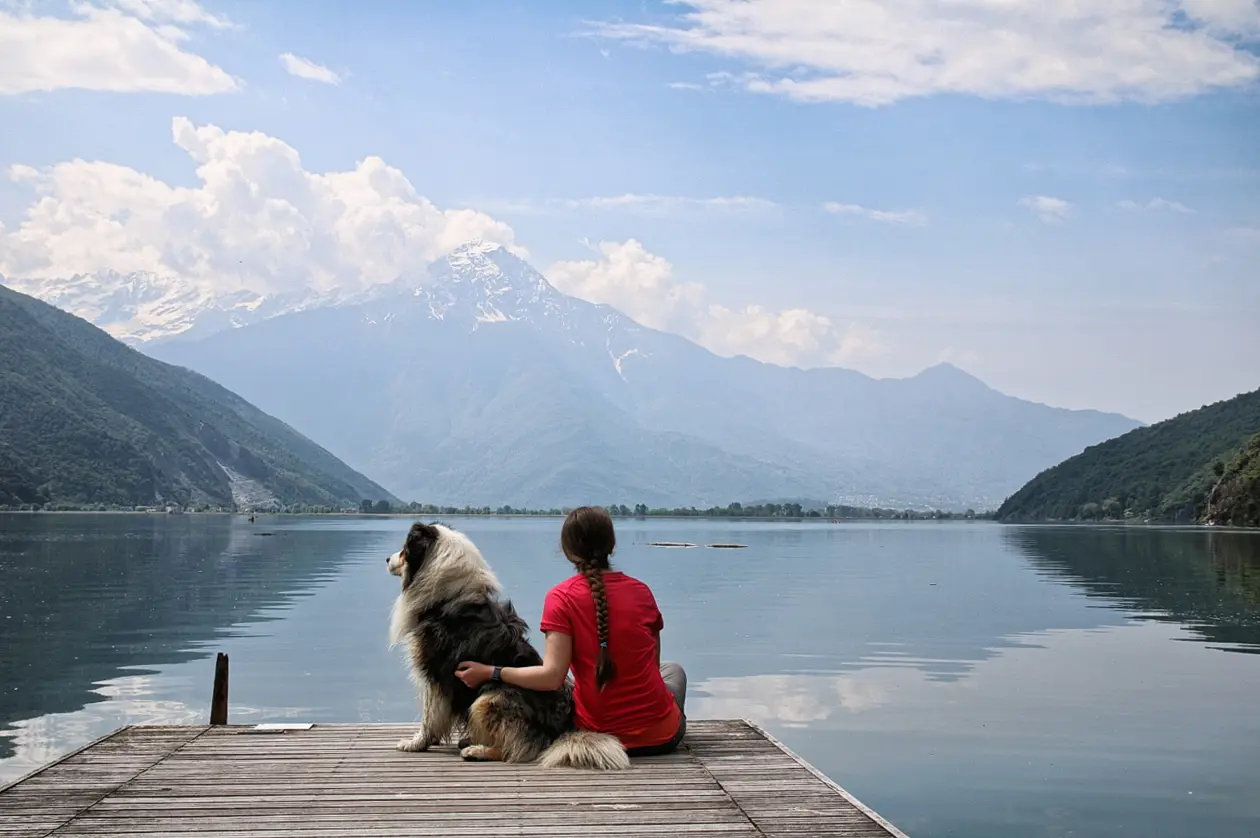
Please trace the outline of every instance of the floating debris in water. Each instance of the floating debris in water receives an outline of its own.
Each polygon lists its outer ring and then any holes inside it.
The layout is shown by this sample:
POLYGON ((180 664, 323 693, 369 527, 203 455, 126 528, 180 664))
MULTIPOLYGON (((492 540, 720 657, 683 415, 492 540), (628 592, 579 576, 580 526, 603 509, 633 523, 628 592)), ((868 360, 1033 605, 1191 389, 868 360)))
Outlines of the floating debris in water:
MULTIPOLYGON (((702 546, 697 544, 688 542, 676 542, 654 541, 652 542, 647 542, 648 546, 671 548, 692 548, 702 546)), ((722 549, 743 549, 748 545, 732 543, 711 543, 713 544, 702 545, 709 548, 722 549)))

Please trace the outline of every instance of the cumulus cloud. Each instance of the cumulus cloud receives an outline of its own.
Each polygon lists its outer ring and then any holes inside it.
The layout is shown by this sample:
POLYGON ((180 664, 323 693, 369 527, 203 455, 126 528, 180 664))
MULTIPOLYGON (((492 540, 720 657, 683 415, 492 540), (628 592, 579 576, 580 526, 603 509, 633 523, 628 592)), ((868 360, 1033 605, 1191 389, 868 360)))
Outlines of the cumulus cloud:
POLYGON ((703 284, 678 282, 673 275, 673 267, 666 259, 648 251, 638 240, 630 239, 624 242, 600 242, 595 248, 598 258, 554 263, 545 274, 558 289, 592 302, 610 304, 646 326, 683 334, 721 356, 743 354, 770 363, 805 366, 853 362, 881 350, 876 333, 857 325, 841 331, 829 318, 802 308, 776 310, 754 304, 737 310, 712 301, 708 289, 703 284))
POLYGON ((1124 0, 1083 4, 1029 0, 903 0, 897 3, 875 0, 675 0, 683 13, 659 23, 604 22, 595 24, 589 35, 640 45, 662 45, 675 52, 706 53, 742 63, 741 71, 709 76, 709 82, 807 102, 840 101, 875 107, 911 97, 945 93, 1000 98, 1038 97, 1074 101, 1164 101, 1215 89, 1240 87, 1260 79, 1260 59, 1246 47, 1260 36, 1260 7, 1252 0, 1124 0))
POLYGON ((1037 195, 1039 196, 1027 196, 1018 200, 1018 205, 1027 208, 1044 223, 1051 224, 1061 222, 1071 214, 1072 206, 1068 201, 1054 197, 1037 195))
POLYGON ((696 341, 718 355, 731 356, 741 354, 767 362, 785 365, 805 364, 812 365, 829 361, 837 343, 843 341, 843 335, 838 335, 829 318, 802 308, 775 311, 756 304, 733 310, 718 304, 711 304, 696 321, 696 341))
POLYGON ((58 17, 0 10, 0 94, 19 94, 72 88, 114 92, 157 92, 191 95, 203 95, 235 91, 240 85, 227 72, 186 48, 191 26, 221 29, 231 26, 227 20, 211 14, 192 0, 117 0, 110 4, 74 3, 72 17, 58 17))
POLYGON ((618 309, 640 323, 652 328, 672 331, 683 325, 701 305, 705 292, 703 286, 692 283, 677 283, 673 277, 673 266, 661 256, 648 252, 638 240, 630 239, 624 242, 601 242, 594 248, 599 256, 595 259, 557 262, 546 271, 547 279, 561 291, 592 302, 603 303, 618 309))
POLYGON ((512 228, 486 215, 469 209, 440 209, 416 191, 404 174, 378 157, 367 157, 349 171, 307 172, 296 150, 279 139, 257 132, 228 131, 177 117, 172 120, 172 140, 196 163, 197 185, 176 187, 128 167, 97 161, 73 160, 40 170, 20 164, 9 168, 9 178, 32 187, 38 195, 15 230, 0 230, 0 274, 48 279, 110 268, 120 272, 145 271, 197 281, 219 291, 245 287, 258 292, 338 288, 355 290, 422 267, 458 245, 477 237, 515 248, 512 228))
POLYGON ((334 85, 340 84, 341 80, 340 75, 328 68, 291 53, 283 53, 280 57, 281 62, 287 72, 293 76, 308 80, 334 85))
POLYGON ((922 213, 914 210, 900 211, 890 211, 873 209, 854 204, 847 204, 835 202, 825 202, 823 206, 824 211, 835 214, 845 214, 858 215, 872 220, 887 223, 916 226, 924 226, 927 222, 927 217, 922 213))
POLYGON ((1145 202, 1140 202, 1128 199, 1117 202, 1119 208, 1131 211, 1147 210, 1154 211, 1163 210, 1186 214, 1191 214, 1195 211, 1179 202, 1159 197, 1155 197, 1145 202))

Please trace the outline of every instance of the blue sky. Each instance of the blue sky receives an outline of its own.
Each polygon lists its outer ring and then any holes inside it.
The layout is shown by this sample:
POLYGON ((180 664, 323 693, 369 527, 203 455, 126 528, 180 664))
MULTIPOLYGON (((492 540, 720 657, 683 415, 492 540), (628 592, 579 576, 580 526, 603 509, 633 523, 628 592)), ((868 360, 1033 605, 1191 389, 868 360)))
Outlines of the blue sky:
POLYGON ((94 5, 0 0, 0 233, 0 274, 54 277, 94 268, 151 269, 214 285, 225 263, 261 286, 370 282, 419 266, 464 233, 505 238, 566 291, 621 307, 646 323, 685 334, 717 351, 804 365, 837 363, 877 375, 906 375, 948 359, 1005 392, 1057 405, 1117 410, 1149 422, 1260 386, 1260 59, 1260 7, 1252 0, 1123 0, 1083 14, 1073 4, 1016 0, 836 4, 818 0, 699 0, 695 3, 380 3, 97 0, 94 5), (354 171, 369 157, 405 177, 415 192, 403 209, 375 194, 354 213, 370 171, 303 204, 298 179, 354 171), (231 171, 211 190, 197 168, 208 161, 231 171), (379 242, 392 235, 416 246, 382 252, 379 242))

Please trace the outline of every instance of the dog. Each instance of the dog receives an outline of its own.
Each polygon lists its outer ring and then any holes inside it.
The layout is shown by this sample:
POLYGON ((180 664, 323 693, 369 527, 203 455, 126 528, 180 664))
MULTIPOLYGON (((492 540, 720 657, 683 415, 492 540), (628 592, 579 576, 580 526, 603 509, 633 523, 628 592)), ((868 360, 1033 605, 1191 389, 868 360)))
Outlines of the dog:
POLYGON ((397 749, 416 753, 445 742, 457 725, 467 733, 457 744, 464 759, 520 763, 537 762, 544 768, 567 767, 600 770, 628 769, 629 759, 621 742, 613 736, 575 728, 571 680, 556 692, 531 690, 492 680, 473 691, 454 675, 459 662, 470 660, 503 667, 539 666, 543 659, 527 639, 528 626, 502 594, 499 581, 471 539, 447 525, 416 523, 411 526, 402 548, 387 558, 388 572, 401 578, 401 590, 393 605, 390 621, 390 646, 406 644, 411 678, 423 695, 423 721, 415 736, 398 742, 397 749))

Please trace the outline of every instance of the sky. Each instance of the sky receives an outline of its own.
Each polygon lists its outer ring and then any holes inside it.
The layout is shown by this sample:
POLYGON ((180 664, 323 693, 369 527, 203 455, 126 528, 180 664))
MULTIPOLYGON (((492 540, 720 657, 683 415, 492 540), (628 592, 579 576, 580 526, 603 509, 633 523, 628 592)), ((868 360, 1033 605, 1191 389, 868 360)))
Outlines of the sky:
POLYGON ((680 333, 716 351, 790 365, 837 365, 897 378, 948 360, 1008 394, 1063 407, 1113 410, 1150 423, 1260 386, 1260 1, 1248 0, 694 0, 690 2, 333 2, 329 0, 0 0, 0 276, 55 278, 93 270, 150 271, 226 290, 358 287, 419 270, 469 238, 499 241, 525 257, 565 292, 614 305, 647 325, 680 333))

